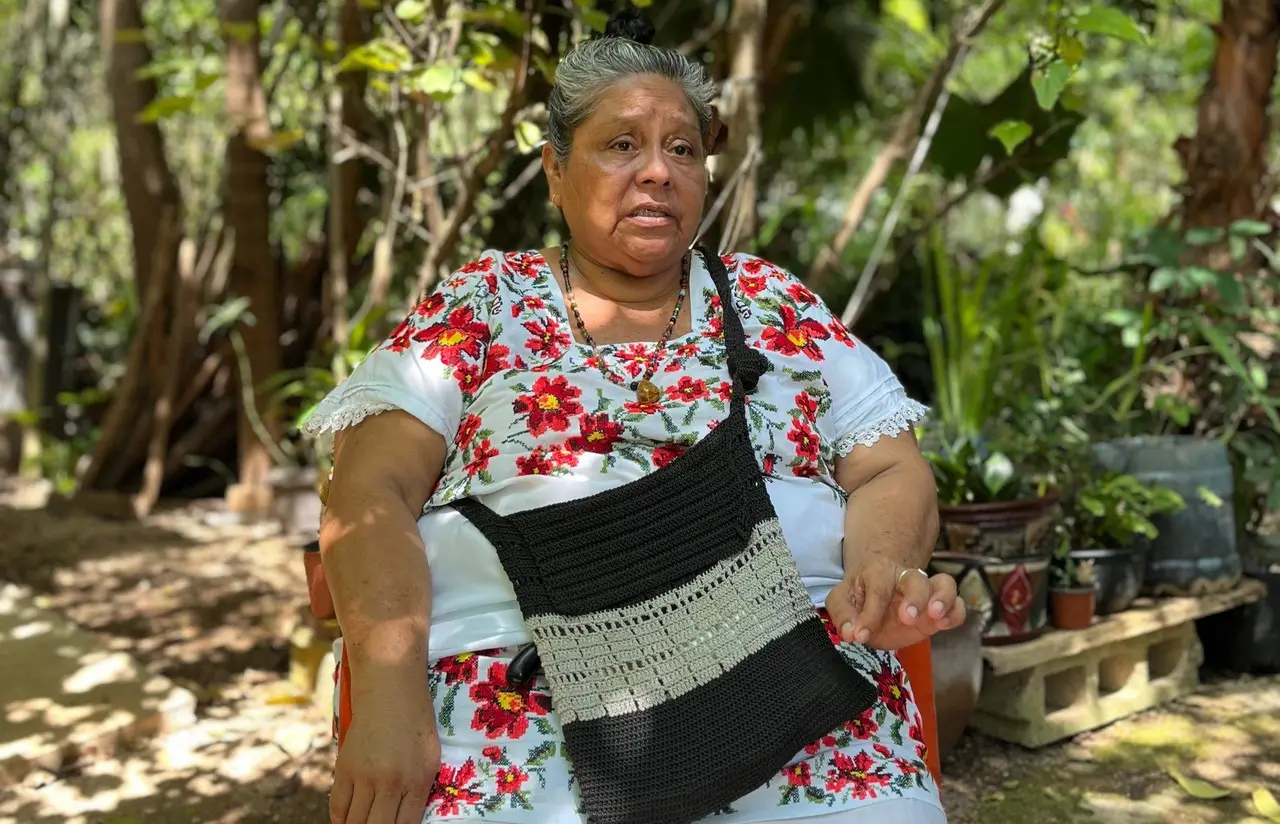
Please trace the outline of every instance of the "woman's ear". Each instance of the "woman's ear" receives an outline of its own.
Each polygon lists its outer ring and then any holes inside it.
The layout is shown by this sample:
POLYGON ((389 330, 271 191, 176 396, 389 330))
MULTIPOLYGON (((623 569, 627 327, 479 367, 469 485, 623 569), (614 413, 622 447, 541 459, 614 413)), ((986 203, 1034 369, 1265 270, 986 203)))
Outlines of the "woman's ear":
POLYGON ((707 157, 718 155, 726 148, 729 134, 728 126, 721 118, 717 107, 711 106, 712 116, 707 129, 707 133, 704 137, 705 152, 707 157))
POLYGON ((550 142, 543 144, 541 160, 543 170, 548 183, 551 201, 558 209, 561 205, 561 199, 563 188, 563 171, 550 142))

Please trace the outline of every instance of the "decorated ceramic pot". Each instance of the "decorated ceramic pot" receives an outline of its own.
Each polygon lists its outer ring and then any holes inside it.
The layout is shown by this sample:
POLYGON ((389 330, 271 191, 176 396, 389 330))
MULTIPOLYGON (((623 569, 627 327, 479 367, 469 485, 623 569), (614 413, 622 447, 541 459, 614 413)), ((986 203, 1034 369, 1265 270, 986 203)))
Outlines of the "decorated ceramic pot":
POLYGON ((956 579, 960 596, 964 599, 968 610, 984 616, 983 643, 990 645, 1024 641, 1039 636, 1047 627, 1050 559, 1046 556, 1038 556, 1009 559, 952 552, 934 553, 930 565, 933 572, 949 574, 956 579))

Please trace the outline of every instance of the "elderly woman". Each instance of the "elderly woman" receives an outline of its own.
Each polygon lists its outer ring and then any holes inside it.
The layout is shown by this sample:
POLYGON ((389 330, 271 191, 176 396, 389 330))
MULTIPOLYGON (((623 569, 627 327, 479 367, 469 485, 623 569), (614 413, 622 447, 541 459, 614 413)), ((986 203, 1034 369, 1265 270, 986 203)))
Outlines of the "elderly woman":
POLYGON ((351 711, 338 756, 330 807, 333 824, 412 824, 468 818, 542 824, 814 821, 819 824, 946 822, 925 763, 921 719, 894 651, 964 620, 952 579, 923 573, 937 531, 935 488, 911 427, 924 414, 880 358, 853 337, 800 280, 763 260, 742 253, 721 258, 691 247, 707 193, 706 157, 713 89, 702 68, 677 52, 647 44, 630 16, 572 50, 558 66, 542 165, 570 239, 557 249, 485 253, 444 281, 313 413, 310 432, 336 432, 332 486, 321 532, 322 559, 344 633, 351 711))

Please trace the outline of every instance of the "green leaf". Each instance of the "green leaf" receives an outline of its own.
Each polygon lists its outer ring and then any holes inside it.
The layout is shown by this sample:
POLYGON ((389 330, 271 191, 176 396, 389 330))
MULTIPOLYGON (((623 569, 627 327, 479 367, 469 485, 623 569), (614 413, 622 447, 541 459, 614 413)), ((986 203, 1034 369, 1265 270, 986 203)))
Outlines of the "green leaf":
POLYGON ((1058 43, 1058 55, 1072 68, 1078 67, 1083 61, 1086 55, 1085 49, 1080 40, 1071 34, 1063 34, 1058 43))
POLYGON ((394 14, 399 19, 414 23, 420 22, 425 18, 427 10, 427 4, 422 0, 401 0, 396 5, 394 9, 394 14))
POLYGON ((1152 292, 1157 293, 1165 291, 1178 282, 1181 271, 1173 267, 1160 267, 1153 272, 1150 279, 1148 288, 1152 292))
POLYGON ((606 28, 608 20, 608 16, 605 12, 593 9, 583 12, 581 16, 584 23, 594 30, 599 33, 603 33, 606 28))
POLYGON ((1072 70, 1068 64, 1062 60, 1058 59, 1053 61, 1042 69, 1037 70, 1031 81, 1039 106, 1045 110, 1053 109, 1070 79, 1072 70))
POLYGON ((438 64, 427 68, 416 75, 411 82, 412 89, 440 100, 447 99, 453 94, 458 77, 455 67, 442 64, 438 64))
POLYGON ((1229 248, 1232 260, 1238 262, 1243 259, 1248 250, 1249 242, 1245 238, 1233 235, 1228 236, 1229 248))
POLYGON ((1224 230, 1217 227, 1206 227, 1202 228, 1195 228, 1187 231, 1185 238, 1186 244, 1194 246, 1201 246, 1210 245, 1219 241, 1224 237, 1224 230))
POLYGON ((155 99, 150 103, 138 114, 136 119, 140 123, 155 123, 176 114, 189 111, 195 103, 195 97, 191 95, 179 95, 155 99))
POLYGON ((929 15, 920 0, 887 0, 883 7, 884 13, 899 20, 918 33, 927 34, 929 30, 929 15))
POLYGON ((285 130, 287 131, 274 132, 264 139, 248 141, 252 148, 267 154, 275 153, 291 147, 305 138, 305 132, 301 130, 285 130))
POLYGON ((514 126, 514 134, 518 149, 523 155, 531 152, 538 146, 542 139, 542 132, 536 124, 526 121, 521 121, 514 126))
POLYGON ((652 4, 652 0, 632 0, 632 5, 638 8, 644 8, 648 7, 652 4))
POLYGON ((1004 147, 1007 155, 1011 155, 1014 149, 1032 135, 1032 127, 1024 121, 1018 120, 1006 120, 994 126, 988 134, 1000 141, 1004 147))
POLYGON ((1234 222, 1228 227, 1228 231, 1231 235, 1239 237, 1260 237, 1270 235, 1273 231, 1271 225, 1262 221, 1250 220, 1239 220, 1234 222))
POLYGON ((385 40, 375 40, 351 50, 338 65, 338 71, 367 70, 379 72, 401 72, 412 66, 412 56, 403 44, 385 40))
POLYGON ((493 83, 480 72, 474 69, 467 69, 462 71, 461 76, 462 82, 474 89, 483 93, 488 93, 493 92, 496 88, 493 83))
POLYGON ((1093 33, 1141 44, 1146 43, 1148 38, 1145 32, 1129 17, 1119 10, 1107 7, 1093 6, 1077 17, 1074 22, 1074 28, 1079 31, 1093 33))
POLYGON ((1219 296, 1228 309, 1239 309, 1245 305, 1245 297, 1243 287, 1231 273, 1219 273, 1217 278, 1216 289, 1219 296))
POLYGON ((1230 790, 1222 788, 1203 780, 1186 776, 1171 765, 1163 765, 1164 770, 1192 797, 1202 800, 1217 800, 1229 797, 1232 794, 1230 790))

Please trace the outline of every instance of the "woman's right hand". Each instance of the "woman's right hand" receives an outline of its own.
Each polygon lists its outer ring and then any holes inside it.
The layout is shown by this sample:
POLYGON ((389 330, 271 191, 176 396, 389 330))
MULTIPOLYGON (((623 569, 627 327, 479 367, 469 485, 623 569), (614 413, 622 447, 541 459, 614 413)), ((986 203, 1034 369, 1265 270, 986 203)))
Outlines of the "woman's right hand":
POLYGON ((426 693, 425 683, 420 683, 422 698, 399 695, 361 695, 360 712, 353 717, 338 754, 329 805, 331 824, 419 824, 440 768, 441 750, 432 704, 426 693))

